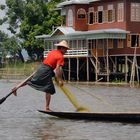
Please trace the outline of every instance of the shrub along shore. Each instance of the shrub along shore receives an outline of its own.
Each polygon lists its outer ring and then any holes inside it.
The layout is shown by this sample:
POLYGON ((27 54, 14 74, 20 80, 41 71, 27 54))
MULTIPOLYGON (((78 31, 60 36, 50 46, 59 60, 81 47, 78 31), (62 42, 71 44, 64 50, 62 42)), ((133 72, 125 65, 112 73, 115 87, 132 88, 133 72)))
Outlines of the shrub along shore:
MULTIPOLYGON (((19 62, 12 64, 9 63, 7 64, 2 68, 0 68, 0 77, 1 81, 2 79, 11 80, 20 80, 24 79, 33 73, 37 68, 40 64, 42 62, 32 62, 24 63, 19 62)), ((123 81, 106 82, 94 81, 94 82, 83 81, 77 82, 79 81, 69 81, 68 83, 74 83, 89 84, 87 85, 91 84, 92 86, 92 84, 96 85, 100 84, 98 85, 103 85, 108 86, 106 85, 114 86, 114 85, 118 86, 122 85, 120 86, 131 86, 131 84, 130 83, 126 83, 123 81)), ((139 84, 138 83, 134 83, 133 87, 134 85, 135 87, 135 85, 139 87, 139 84)), ((67 81, 66 82, 67 84, 67 81)))
POLYGON ((38 62, 34 62, 30 63, 22 63, 8 64, 10 63, 6 64, 3 68, 0 68, 0 79, 21 79, 28 76, 37 69, 37 68, 40 63, 38 62))

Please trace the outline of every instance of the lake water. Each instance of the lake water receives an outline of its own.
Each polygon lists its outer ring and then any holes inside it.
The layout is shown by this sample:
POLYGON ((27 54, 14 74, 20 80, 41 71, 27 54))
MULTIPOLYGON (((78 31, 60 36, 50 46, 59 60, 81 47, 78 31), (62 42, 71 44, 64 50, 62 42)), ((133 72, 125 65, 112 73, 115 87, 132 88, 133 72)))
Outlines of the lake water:
MULTIPOLYGON (((57 118, 44 114, 39 113, 37 110, 40 109, 44 109, 45 101, 44 97, 44 93, 35 90, 28 86, 24 86, 18 90, 18 94, 17 98, 12 95, 2 104, 0 106, 0 140, 140 140, 140 124, 119 123, 119 122, 114 123, 108 122, 82 121, 78 121, 62 119, 57 118)), ((66 84, 66 87, 75 95, 78 102, 81 105, 88 107, 92 112, 140 112, 140 92, 139 88, 122 87, 108 86, 96 86, 92 84, 89 85, 85 84, 66 84)), ((70 111, 74 112, 75 110, 71 103, 59 88, 56 88, 57 92, 52 98, 51 109, 57 111, 70 111)), ((10 89, 18 83, 11 81, 0 81, 0 98, 4 97, 5 95, 9 93, 10 89)))

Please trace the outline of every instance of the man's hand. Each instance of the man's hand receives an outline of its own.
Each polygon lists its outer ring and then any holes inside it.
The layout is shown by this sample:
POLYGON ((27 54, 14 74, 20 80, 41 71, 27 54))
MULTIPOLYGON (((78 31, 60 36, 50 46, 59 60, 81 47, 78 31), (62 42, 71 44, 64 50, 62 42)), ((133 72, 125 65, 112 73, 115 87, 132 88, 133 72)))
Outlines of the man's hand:
POLYGON ((63 86, 64 84, 62 77, 62 72, 63 74, 62 70, 62 66, 58 65, 57 65, 54 71, 55 73, 55 79, 57 83, 59 86, 63 86))
POLYGON ((60 80, 58 82, 59 86, 63 86, 64 84, 64 82, 60 80))
POLYGON ((12 89, 12 93, 16 96, 17 96, 17 87, 15 87, 12 89))
POLYGON ((57 85, 61 86, 65 85, 64 84, 63 80, 60 80, 55 77, 55 82, 56 80, 57 85))

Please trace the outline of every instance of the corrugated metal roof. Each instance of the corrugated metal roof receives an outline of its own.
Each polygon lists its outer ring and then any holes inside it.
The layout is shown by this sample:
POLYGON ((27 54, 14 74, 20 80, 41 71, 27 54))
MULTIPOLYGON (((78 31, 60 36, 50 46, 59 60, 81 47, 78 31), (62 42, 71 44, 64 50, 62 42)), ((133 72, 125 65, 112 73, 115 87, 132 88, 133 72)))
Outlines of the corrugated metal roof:
POLYGON ((89 2, 93 2, 100 1, 102 0, 89 0, 89 2))
POLYGON ((89 4, 89 0, 69 0, 65 1, 61 3, 58 4, 57 7, 62 7, 67 5, 76 4, 89 4))
POLYGON ((51 37, 58 31, 62 32, 65 36, 66 35, 74 33, 76 31, 71 27, 63 27, 61 26, 57 28, 51 33, 53 34, 47 35, 43 34, 45 35, 39 35, 35 36, 37 40, 38 39, 40 39, 43 38, 41 39, 46 38, 50 38, 51 37))
POLYGON ((73 39, 77 38, 90 39, 99 39, 112 38, 116 39, 119 38, 124 39, 126 38, 126 34, 130 32, 120 29, 99 29, 101 30, 97 30, 83 31, 76 31, 73 33, 68 34, 67 37, 68 38, 73 39))
POLYGON ((60 31, 64 34, 66 35, 69 34, 74 33, 76 31, 71 27, 65 27, 61 26, 55 29, 55 30, 51 35, 52 37, 55 33, 55 32, 59 30, 60 31))
POLYGON ((106 33, 125 33, 123 34, 130 33, 128 31, 116 28, 111 28, 113 29, 103 29, 97 30, 83 31, 76 31, 73 33, 70 34, 73 35, 71 34, 75 35, 88 34, 93 34, 106 33))
POLYGON ((63 2, 58 4, 57 7, 62 7, 67 5, 76 4, 89 4, 91 2, 101 1, 99 0, 67 0, 63 2))
POLYGON ((96 30, 82 31, 76 31, 71 27, 65 27, 61 26, 57 28, 51 35, 51 37, 54 33, 55 35, 55 32, 59 30, 65 35, 78 35, 87 34, 91 34, 106 33, 125 33, 123 34, 130 33, 128 31, 117 28, 103 29, 96 30))
MULTIPOLYGON (((64 34, 63 37, 66 36, 64 37, 71 38, 78 37, 83 38, 81 37, 86 38, 90 38, 90 37, 92 38, 93 36, 97 38, 102 36, 103 37, 109 37, 109 36, 112 37, 112 35, 110 36, 110 34, 115 34, 113 35, 117 37, 118 37, 120 36, 116 34, 120 34, 124 35, 130 32, 128 31, 116 28, 114 30, 113 28, 107 29, 94 30, 86 31, 76 31, 71 27, 65 27, 61 26, 59 27, 50 35, 35 36, 37 37, 35 38, 42 38, 49 39, 53 38, 53 34, 54 36, 56 32, 59 31, 63 33, 64 34)), ((63 36, 61 35, 57 35, 57 38, 61 38, 63 36)), ((56 39, 56 36, 55 37, 56 39)))
POLYGON ((43 38, 41 39, 51 37, 50 35, 44 35, 46 34, 42 35, 38 35, 34 37, 37 39, 40 39, 43 38))

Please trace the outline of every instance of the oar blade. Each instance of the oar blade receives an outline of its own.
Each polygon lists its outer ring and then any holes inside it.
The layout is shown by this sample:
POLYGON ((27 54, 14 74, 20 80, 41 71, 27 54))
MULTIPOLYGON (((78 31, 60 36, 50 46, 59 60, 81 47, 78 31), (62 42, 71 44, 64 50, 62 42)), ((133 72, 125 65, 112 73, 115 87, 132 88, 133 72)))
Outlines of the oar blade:
POLYGON ((78 104, 78 101, 77 101, 75 96, 63 85, 64 86, 60 86, 61 89, 68 98, 73 105, 76 109, 77 112, 90 112, 89 109, 78 104))
POLYGON ((4 96, 1 100, 0 98, 0 104, 2 104, 6 99, 4 96))
POLYGON ((2 104, 11 94, 12 96, 13 91, 11 91, 11 92, 1 99, 0 100, 0 104, 2 104))
POLYGON ((76 111, 79 112, 90 112, 90 110, 89 109, 82 106, 78 107, 76 111))
MULTIPOLYGON (((15 91, 22 86, 30 79, 31 79, 33 75, 34 75, 36 71, 34 72, 28 77, 23 81, 17 85, 15 91)), ((1 99, 0 100, 0 104, 2 104, 9 96, 13 94, 14 90, 13 89, 10 93, 1 99)))

